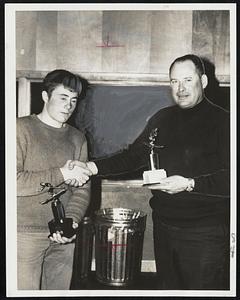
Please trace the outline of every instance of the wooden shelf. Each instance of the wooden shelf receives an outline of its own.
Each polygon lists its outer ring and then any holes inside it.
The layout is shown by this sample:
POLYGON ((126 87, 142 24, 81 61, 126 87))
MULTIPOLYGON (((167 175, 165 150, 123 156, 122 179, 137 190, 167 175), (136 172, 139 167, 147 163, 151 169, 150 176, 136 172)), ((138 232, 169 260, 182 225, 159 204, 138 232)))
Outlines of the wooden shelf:
MULTIPOLYGON (((84 72, 79 71, 71 70, 73 72, 81 75, 85 78, 92 84, 117 85, 121 85, 125 86, 129 85, 144 86, 152 86, 169 85, 169 79, 168 74, 162 73, 157 74, 149 73, 114 73, 84 72)), ((20 78, 25 78, 33 82, 41 82, 43 78, 47 75, 48 71, 21 70, 17 70, 16 75, 18 80, 20 78)), ((217 79, 219 80, 221 86, 228 86, 230 82, 230 75, 217 75, 217 79)))

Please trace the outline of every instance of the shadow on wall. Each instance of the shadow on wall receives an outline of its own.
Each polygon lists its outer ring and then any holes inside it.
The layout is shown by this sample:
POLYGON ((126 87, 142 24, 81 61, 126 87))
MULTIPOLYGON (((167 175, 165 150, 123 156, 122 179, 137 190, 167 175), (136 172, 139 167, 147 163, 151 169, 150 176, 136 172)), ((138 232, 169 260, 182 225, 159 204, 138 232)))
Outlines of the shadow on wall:
POLYGON ((215 74, 215 65, 207 59, 202 57, 201 58, 204 63, 206 73, 208 77, 208 84, 206 88, 205 89, 205 94, 209 100, 218 105, 229 111, 230 111, 230 88, 228 87, 220 87, 220 84, 215 74))

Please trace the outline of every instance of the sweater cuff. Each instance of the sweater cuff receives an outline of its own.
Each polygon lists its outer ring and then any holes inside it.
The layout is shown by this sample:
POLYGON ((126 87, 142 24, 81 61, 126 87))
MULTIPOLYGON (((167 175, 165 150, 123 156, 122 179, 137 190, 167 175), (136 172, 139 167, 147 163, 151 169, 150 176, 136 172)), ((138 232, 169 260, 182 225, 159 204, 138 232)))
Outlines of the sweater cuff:
POLYGON ((201 190, 202 182, 201 177, 193 177, 194 181, 194 191, 196 192, 200 192, 201 190))
POLYGON ((65 213, 67 214, 65 215, 67 219, 68 218, 72 218, 74 222, 79 223, 81 221, 82 217, 79 218, 78 216, 78 218, 72 214, 65 213))
POLYGON ((93 161, 90 161, 86 163, 88 168, 92 173, 93 175, 97 175, 98 173, 98 169, 96 165, 93 161))
POLYGON ((186 191, 190 192, 194 190, 195 184, 195 179, 193 178, 188 178, 188 185, 186 189, 186 191))
POLYGON ((57 185, 63 182, 64 180, 64 178, 60 169, 61 168, 55 168, 54 170, 55 178, 51 178, 53 179, 52 181, 54 182, 55 181, 54 185, 57 185))

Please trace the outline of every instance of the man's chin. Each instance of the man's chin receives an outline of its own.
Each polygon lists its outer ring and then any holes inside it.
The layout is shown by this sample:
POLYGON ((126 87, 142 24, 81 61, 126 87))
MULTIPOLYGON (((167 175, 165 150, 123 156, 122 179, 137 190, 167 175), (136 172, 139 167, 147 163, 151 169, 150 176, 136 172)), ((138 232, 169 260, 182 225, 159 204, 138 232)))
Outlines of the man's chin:
POLYGON ((63 118, 58 118, 58 120, 57 120, 59 123, 63 125, 64 124, 68 121, 69 117, 64 117, 66 118, 61 117, 63 118))
POLYGON ((70 115, 68 114, 63 114, 61 118, 62 123, 63 122, 67 122, 70 117, 70 115))
POLYGON ((191 108, 191 104, 190 106, 189 102, 185 101, 177 101, 177 105, 182 108, 185 109, 191 108))

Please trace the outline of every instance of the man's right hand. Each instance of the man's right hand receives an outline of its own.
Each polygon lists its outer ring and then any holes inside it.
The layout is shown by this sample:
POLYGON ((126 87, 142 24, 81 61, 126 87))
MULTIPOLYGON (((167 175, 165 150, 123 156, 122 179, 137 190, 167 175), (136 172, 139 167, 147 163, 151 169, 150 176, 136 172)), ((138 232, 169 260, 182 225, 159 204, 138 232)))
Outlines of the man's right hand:
POLYGON ((68 184, 72 186, 77 187, 84 185, 89 179, 89 178, 92 174, 92 172, 87 168, 86 167, 84 168, 85 163, 81 163, 84 164, 81 166, 75 165, 73 169, 70 165, 70 168, 69 165, 71 161, 69 160, 68 160, 65 165, 61 168, 60 169, 64 178, 66 184, 68 184))

